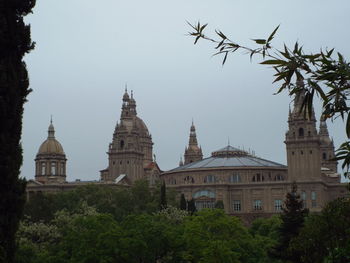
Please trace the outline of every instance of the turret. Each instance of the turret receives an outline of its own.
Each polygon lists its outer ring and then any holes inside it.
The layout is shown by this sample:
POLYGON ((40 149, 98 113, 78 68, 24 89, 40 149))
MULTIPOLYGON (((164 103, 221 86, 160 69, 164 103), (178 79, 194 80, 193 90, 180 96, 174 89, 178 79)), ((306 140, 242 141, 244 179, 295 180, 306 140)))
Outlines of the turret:
POLYGON ((48 137, 41 145, 36 156, 35 161, 36 166, 35 173, 35 180, 45 184, 52 183, 64 183, 66 180, 66 163, 67 159, 62 146, 59 141, 56 140, 55 135, 55 130, 51 119, 50 124, 48 128, 48 137))
MULTIPOLYGON (((306 181, 312 179, 320 179, 321 170, 320 155, 320 142, 316 126, 316 121, 313 107, 311 114, 306 110, 302 110, 302 106, 304 102, 305 95, 305 91, 302 90, 295 95, 293 110, 289 112, 288 125, 285 142, 287 150, 288 176, 291 181, 306 181)), ((298 81, 297 85, 303 86, 302 82, 298 81)))
POLYGON ((193 122, 192 120, 192 124, 190 130, 189 142, 188 146, 185 150, 184 158, 185 160, 185 165, 189 163, 190 163, 204 159, 203 158, 203 156, 201 147, 198 147, 197 137, 196 134, 196 130, 193 122))
POLYGON ((130 97, 126 88, 122 100, 122 111, 119 123, 117 122, 113 135, 112 143, 109 144, 109 148, 107 153, 109 157, 109 163, 108 168, 101 171, 101 181, 115 181, 120 175, 125 175, 131 185, 136 180, 144 177, 145 175, 144 169, 152 162, 152 154, 153 144, 152 139, 144 122, 137 116, 136 107, 136 102, 132 93, 130 97))
POLYGON ((326 120, 323 115, 322 117, 321 115, 320 122, 319 134, 321 143, 320 146, 320 150, 321 166, 329 169, 336 173, 337 171, 337 161, 333 159, 335 158, 334 144, 332 139, 330 138, 326 122, 326 120))

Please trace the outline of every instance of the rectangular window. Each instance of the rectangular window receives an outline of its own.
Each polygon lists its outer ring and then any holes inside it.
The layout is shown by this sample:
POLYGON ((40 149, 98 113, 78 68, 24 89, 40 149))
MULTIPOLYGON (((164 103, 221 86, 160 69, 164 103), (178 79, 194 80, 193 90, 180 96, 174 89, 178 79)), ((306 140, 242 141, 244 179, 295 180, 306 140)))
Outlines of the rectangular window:
POLYGON ((275 199, 274 201, 274 205, 275 211, 282 211, 282 200, 278 199, 275 199))
POLYGON ((241 211, 241 200, 233 200, 233 211, 241 211))
POLYGON ((233 183, 240 183, 241 182, 241 178, 239 174, 234 174, 230 176, 230 182, 233 183))
POLYGON ((317 193, 313 191, 312 193, 311 191, 311 204, 312 208, 313 208, 317 207, 316 196, 317 198, 316 194, 317 193))
POLYGON ((253 206, 254 210, 259 211, 257 210, 262 210, 262 201, 260 200, 254 200, 253 202, 253 206))
POLYGON ((51 164, 51 175, 56 175, 56 164, 57 163, 53 162, 51 164))
POLYGON ((307 192, 303 191, 301 193, 301 198, 303 202, 303 208, 306 208, 306 193, 307 192))
POLYGON ((65 174, 64 167, 64 163, 61 163, 61 175, 64 175, 65 174))
POLYGON ((195 201, 195 205, 197 210, 199 211, 206 208, 215 208, 215 202, 213 201, 208 201, 203 200, 199 201, 195 201))
POLYGON ((46 169, 46 164, 47 163, 43 162, 41 164, 41 175, 45 175, 46 169))

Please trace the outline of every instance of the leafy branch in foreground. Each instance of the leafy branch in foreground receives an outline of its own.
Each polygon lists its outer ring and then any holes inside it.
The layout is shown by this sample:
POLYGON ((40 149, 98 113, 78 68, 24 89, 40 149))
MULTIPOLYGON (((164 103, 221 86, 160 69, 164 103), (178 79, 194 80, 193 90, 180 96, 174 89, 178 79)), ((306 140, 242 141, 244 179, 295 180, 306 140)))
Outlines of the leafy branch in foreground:
POLYGON ((279 86, 276 95, 286 90, 292 96, 300 92, 305 94, 301 111, 311 117, 313 101, 315 96, 319 97, 323 105, 322 114, 324 118, 333 120, 339 117, 346 123, 345 127, 347 139, 337 150, 335 159, 343 161, 342 168, 346 169, 345 176, 349 176, 350 162, 350 119, 349 114, 350 108, 347 103, 348 98, 350 91, 350 65, 339 52, 334 52, 334 49, 321 50, 316 54, 304 52, 303 48, 297 41, 292 49, 284 45, 282 49, 274 48, 271 43, 279 27, 278 25, 267 38, 251 39, 254 43, 254 47, 245 46, 228 38, 224 33, 219 30, 215 30, 215 37, 210 37, 203 33, 208 24, 203 25, 198 22, 197 24, 188 23, 192 29, 189 35, 195 37, 194 45, 201 39, 206 40, 215 44, 215 51, 214 56, 219 55, 223 55, 222 65, 224 65, 229 54, 232 54, 239 50, 246 52, 250 55, 250 59, 257 55, 263 60, 259 64, 271 66, 275 71, 273 83, 279 83, 279 86))

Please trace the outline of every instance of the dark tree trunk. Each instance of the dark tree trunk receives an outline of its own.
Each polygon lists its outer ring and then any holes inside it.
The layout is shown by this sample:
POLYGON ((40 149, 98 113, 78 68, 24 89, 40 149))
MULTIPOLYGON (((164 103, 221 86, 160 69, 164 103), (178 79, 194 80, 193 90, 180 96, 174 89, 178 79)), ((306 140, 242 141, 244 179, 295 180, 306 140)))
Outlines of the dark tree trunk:
POLYGON ((183 210, 187 210, 187 202, 184 195, 185 194, 181 194, 180 203, 180 209, 183 210))
POLYGON ((160 210, 167 208, 166 192, 166 186, 164 181, 163 181, 161 186, 160 193, 160 210))
POLYGON ((22 124, 23 106, 30 91, 27 71, 22 57, 34 47, 30 37, 30 27, 24 24, 23 17, 31 11, 35 4, 35 0, 1 0, 0 3, 0 174, 1 178, 0 189, 0 252, 4 262, 14 262, 15 244, 15 235, 22 213, 23 207, 25 200, 25 191, 26 183, 24 179, 19 179, 20 168, 22 163, 22 151, 20 139, 21 139, 22 124))

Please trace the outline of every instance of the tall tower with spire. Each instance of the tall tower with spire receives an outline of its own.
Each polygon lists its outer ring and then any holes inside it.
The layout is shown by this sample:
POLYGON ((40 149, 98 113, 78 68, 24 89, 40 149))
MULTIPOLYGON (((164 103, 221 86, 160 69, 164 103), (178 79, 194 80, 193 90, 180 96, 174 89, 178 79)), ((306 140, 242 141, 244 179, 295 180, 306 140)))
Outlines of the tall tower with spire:
POLYGON ((329 169, 335 173, 337 172, 337 162, 338 161, 334 160, 335 156, 334 144, 329 135, 329 134, 325 118, 321 115, 320 122, 319 134, 320 138, 320 148, 321 166, 329 169))
POLYGON ((59 141, 56 140, 55 135, 55 130, 51 119, 50 124, 48 128, 48 136, 46 140, 42 143, 39 149, 35 159, 35 180, 44 184, 53 183, 64 183, 66 180, 66 163, 67 159, 62 146, 59 141))
MULTIPOLYGON (((297 93, 294 100, 294 106, 293 110, 289 112, 288 124, 289 128, 287 132, 285 141, 287 152, 288 174, 289 180, 294 181, 303 181, 320 179, 321 171, 320 148, 320 142, 318 133, 316 127, 316 120, 313 107, 310 115, 309 112, 302 111, 302 107, 305 96, 305 92, 301 92, 297 93)), ((303 85, 300 81, 298 85, 303 85)))
POLYGON ((198 147, 197 137, 196 134, 196 130, 193 121, 190 129, 189 143, 187 147, 185 149, 184 160, 185 160, 184 164, 186 165, 186 164, 201 160, 203 159, 203 156, 201 147, 198 147))
POLYGON ((112 141, 109 146, 108 152, 109 164, 107 169, 101 171, 101 181, 113 181, 122 175, 125 175, 127 180, 131 184, 136 180, 145 177, 145 170, 153 161, 152 153, 153 145, 152 138, 145 124, 137 115, 136 106, 136 102, 133 96, 133 92, 129 95, 126 88, 122 101, 122 108, 120 122, 116 124, 112 141))

